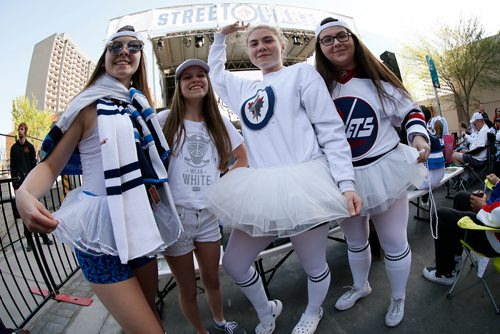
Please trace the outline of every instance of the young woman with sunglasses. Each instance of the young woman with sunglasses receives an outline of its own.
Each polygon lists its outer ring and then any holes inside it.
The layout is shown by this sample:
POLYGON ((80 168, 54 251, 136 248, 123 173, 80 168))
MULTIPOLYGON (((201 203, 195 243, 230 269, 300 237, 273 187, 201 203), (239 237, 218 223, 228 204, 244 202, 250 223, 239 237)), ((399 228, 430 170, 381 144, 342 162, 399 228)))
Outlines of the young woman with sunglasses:
POLYGON ((427 160, 430 152, 429 142, 424 117, 418 106, 411 98, 399 79, 377 59, 349 28, 345 22, 332 18, 326 18, 316 29, 316 67, 330 91, 336 107, 331 113, 339 113, 345 123, 347 139, 351 148, 356 181, 356 190, 363 200, 363 208, 360 216, 346 219, 340 226, 345 235, 348 246, 348 258, 354 281, 353 287, 337 300, 335 307, 340 310, 345 310, 353 306, 357 300, 366 296, 371 292, 368 277, 371 261, 371 254, 369 242, 369 219, 372 219, 385 255, 385 265, 391 288, 391 300, 385 319, 386 326, 395 327, 403 319, 406 284, 409 276, 411 261, 411 253, 407 238, 408 209, 407 189, 410 184, 420 185, 426 173, 425 167, 419 163, 427 160), (410 147, 399 143, 400 139, 394 126, 400 126, 406 129, 410 147))
POLYGON ((210 74, 216 93, 240 117, 250 168, 235 170, 215 183, 209 191, 209 208, 226 224, 232 225, 233 229, 223 259, 223 267, 250 301, 257 312, 259 323, 255 329, 256 334, 273 333, 283 306, 280 300, 270 301, 266 295, 262 282, 252 265, 257 255, 277 237, 289 237, 296 253, 308 278, 308 305, 292 332, 296 334, 314 333, 323 315, 322 304, 330 286, 330 273, 326 260, 326 244, 330 221, 337 222, 347 217, 359 214, 361 203, 354 189, 354 177, 349 149, 347 145, 342 122, 338 114, 330 112, 335 107, 318 73, 309 64, 297 64, 286 68, 283 64, 283 55, 285 48, 285 39, 279 28, 263 25, 249 28, 244 39, 251 62, 262 71, 263 80, 246 79, 225 70, 226 55, 225 44, 226 36, 246 29, 248 25, 237 22, 221 29, 214 37, 209 56, 210 74))
POLYGON ((143 41, 130 25, 111 35, 91 77, 83 91, 72 100, 56 125, 52 128, 42 146, 47 156, 29 175, 17 193, 16 200, 21 215, 32 232, 53 232, 58 240, 72 245, 83 273, 97 296, 126 333, 165 333, 155 306, 155 300, 158 278, 156 256, 178 238, 182 229, 166 182, 167 178, 165 163, 169 149, 154 112, 149 106, 151 99, 147 85, 144 55, 142 51, 143 41), (60 209, 52 214, 37 200, 48 191, 68 161, 83 175, 83 185, 68 194, 60 209))

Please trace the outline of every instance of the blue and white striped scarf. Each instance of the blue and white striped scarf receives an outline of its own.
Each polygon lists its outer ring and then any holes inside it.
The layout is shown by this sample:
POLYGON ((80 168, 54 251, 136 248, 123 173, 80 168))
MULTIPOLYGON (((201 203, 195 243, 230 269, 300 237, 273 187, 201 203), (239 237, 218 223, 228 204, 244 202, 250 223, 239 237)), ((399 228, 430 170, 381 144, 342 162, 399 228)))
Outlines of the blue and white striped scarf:
MULTIPOLYGON (((174 242, 178 237, 182 229, 168 184, 166 164, 170 150, 156 118, 155 112, 150 108, 146 98, 136 89, 127 90, 121 83, 108 75, 104 75, 93 85, 76 97, 68 106, 61 118, 48 134, 42 145, 47 157, 82 109, 97 101, 97 125, 100 139, 108 206, 119 256, 122 263, 141 256, 156 254, 174 242), (169 227, 169 231, 159 230, 150 204, 145 185, 150 186, 155 185, 157 190, 168 203, 163 203, 170 206, 178 226, 169 227)), ((69 165, 65 170, 67 174, 81 173, 81 166, 78 152, 75 152, 69 165)))

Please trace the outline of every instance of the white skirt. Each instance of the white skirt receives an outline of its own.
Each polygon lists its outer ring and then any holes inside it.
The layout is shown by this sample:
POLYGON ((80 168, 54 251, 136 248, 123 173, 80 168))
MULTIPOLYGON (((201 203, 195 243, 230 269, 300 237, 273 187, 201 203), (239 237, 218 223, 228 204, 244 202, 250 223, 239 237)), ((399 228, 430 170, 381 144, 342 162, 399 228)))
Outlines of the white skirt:
POLYGON ((361 215, 378 214, 387 210, 394 202, 405 194, 410 185, 419 186, 425 178, 427 173, 427 169, 423 163, 417 163, 418 151, 414 148, 400 143, 396 148, 374 162, 368 165, 360 167, 355 167, 355 171, 356 181, 355 185, 356 191, 363 201, 361 215))
MULTIPOLYGON (((70 245, 83 252, 95 255, 106 255, 119 256, 119 255, 107 202, 106 196, 95 196, 84 192, 80 187, 69 192, 66 197, 60 208, 54 212, 54 217, 59 223, 56 229, 53 233, 57 240, 70 245)), ((153 214, 163 243, 157 247, 140 256, 153 256, 159 254, 166 248, 175 242, 179 236, 182 229, 177 223, 175 219, 176 212, 171 210, 163 192, 158 192, 162 200, 153 210, 153 214)), ((137 237, 132 235, 126 237, 131 238, 137 237)))
POLYGON ((210 187, 208 193, 208 209, 218 217, 223 225, 230 225, 253 236, 266 236, 275 235, 279 237, 287 237, 295 235, 326 222, 339 223, 349 216, 347 208, 347 202, 332 178, 326 159, 322 158, 292 166, 285 166, 265 168, 238 168, 228 173, 210 187))

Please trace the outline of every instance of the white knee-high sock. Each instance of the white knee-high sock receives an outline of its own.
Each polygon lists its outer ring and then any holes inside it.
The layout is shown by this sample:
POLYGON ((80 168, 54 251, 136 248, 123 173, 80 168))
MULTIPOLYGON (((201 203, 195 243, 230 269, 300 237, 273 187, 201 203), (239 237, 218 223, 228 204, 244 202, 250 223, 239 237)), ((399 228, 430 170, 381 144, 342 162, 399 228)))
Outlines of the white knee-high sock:
POLYGON ((352 248, 348 247, 348 257, 349 263, 353 278, 354 286, 361 288, 365 287, 368 281, 369 272, 371 265, 371 261, 372 261, 370 244, 368 243, 362 248, 352 248))
POLYGON ((264 288, 263 284, 259 275, 253 267, 250 267, 247 276, 249 278, 241 282, 235 282, 239 287, 243 293, 249 300, 253 306, 256 311, 259 318, 261 320, 272 312, 272 305, 269 301, 264 288))
POLYGON ((320 312, 320 307, 325 299, 329 289, 331 280, 331 274, 327 265, 325 269, 320 275, 313 277, 308 275, 308 304, 305 313, 311 315, 318 315, 320 312))
POLYGON ((385 265, 391 288, 392 294, 392 299, 398 299, 405 298, 406 287, 409 276, 411 265, 411 250, 408 244, 407 245, 403 252, 393 253, 385 253, 385 265))

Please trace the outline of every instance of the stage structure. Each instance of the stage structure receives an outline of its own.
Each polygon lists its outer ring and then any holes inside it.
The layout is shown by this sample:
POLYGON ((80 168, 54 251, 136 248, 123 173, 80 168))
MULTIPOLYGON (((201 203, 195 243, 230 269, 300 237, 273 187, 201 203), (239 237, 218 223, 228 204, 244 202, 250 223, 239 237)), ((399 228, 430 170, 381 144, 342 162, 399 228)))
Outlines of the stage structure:
MULTIPOLYGON (((106 38, 123 26, 129 24, 134 26, 149 41, 155 63, 153 71, 153 81, 159 75, 161 95, 165 105, 169 104, 174 88, 174 73, 177 66, 188 58, 197 58, 206 61, 214 33, 220 27, 236 21, 248 22, 252 25, 267 24, 280 27, 283 31, 289 42, 285 52, 284 63, 290 65, 305 61, 313 55, 315 43, 314 30, 319 21, 329 16, 344 20, 357 32, 354 21, 351 17, 335 13, 305 8, 269 4, 217 3, 202 4, 161 8, 144 11, 127 15, 110 20, 107 31, 106 38)), ((227 68, 236 71, 247 71, 256 69, 250 61, 245 49, 245 42, 240 33, 229 37, 227 41, 227 68)), ((155 96, 160 96, 158 95, 155 89, 155 96)))

